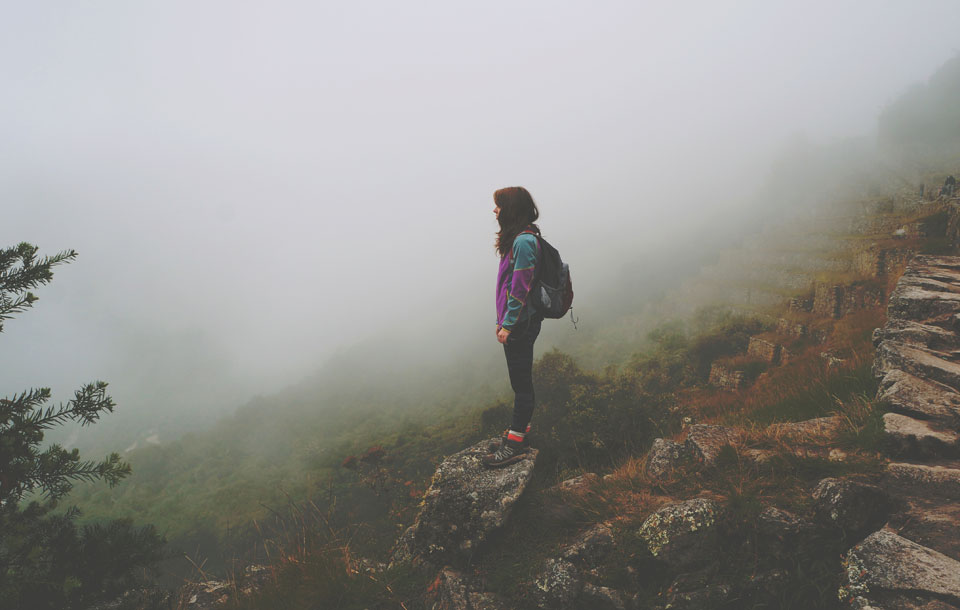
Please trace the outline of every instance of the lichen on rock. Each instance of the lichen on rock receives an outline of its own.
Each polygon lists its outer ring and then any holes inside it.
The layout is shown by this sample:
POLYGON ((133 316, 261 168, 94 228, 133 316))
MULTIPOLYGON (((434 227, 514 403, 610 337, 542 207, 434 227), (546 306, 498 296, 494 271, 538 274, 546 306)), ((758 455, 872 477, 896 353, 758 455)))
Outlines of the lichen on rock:
POLYGON ((710 499, 696 498, 662 507, 645 520, 637 533, 646 543, 648 549, 653 556, 676 569, 684 569, 710 561, 718 543, 716 525, 719 509, 718 505, 710 499))

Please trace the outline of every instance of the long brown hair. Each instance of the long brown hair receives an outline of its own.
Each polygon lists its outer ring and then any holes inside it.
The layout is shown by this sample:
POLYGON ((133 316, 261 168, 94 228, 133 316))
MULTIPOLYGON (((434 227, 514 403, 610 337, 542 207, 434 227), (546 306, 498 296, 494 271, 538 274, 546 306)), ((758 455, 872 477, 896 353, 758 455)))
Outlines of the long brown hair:
POLYGON ((495 244, 495 248, 501 257, 507 256, 512 248, 514 240, 518 234, 529 226, 539 235, 540 231, 535 222, 539 217, 539 211, 529 192, 522 186, 502 188, 494 192, 494 202, 500 209, 498 220, 500 227, 495 244))

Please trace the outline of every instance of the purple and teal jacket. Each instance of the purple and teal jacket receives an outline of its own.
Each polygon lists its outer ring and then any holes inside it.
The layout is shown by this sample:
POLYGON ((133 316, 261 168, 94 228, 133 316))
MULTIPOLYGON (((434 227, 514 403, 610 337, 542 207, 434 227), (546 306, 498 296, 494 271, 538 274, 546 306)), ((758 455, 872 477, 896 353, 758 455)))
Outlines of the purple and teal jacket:
POLYGON ((534 313, 532 305, 526 303, 528 294, 533 284, 536 263, 540 248, 539 241, 534 234, 525 232, 518 235, 514 240, 511 251, 508 256, 501 257, 498 271, 496 292, 497 326, 510 331, 520 322, 524 321, 534 313))

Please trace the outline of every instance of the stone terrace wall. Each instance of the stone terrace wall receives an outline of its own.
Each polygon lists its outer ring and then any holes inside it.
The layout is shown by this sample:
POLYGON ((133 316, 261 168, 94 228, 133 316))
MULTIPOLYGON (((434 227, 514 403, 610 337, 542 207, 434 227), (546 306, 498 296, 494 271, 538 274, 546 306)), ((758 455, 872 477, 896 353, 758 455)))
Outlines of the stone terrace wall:
POLYGON ((879 398, 892 410, 883 416, 887 451, 895 460, 887 465, 884 486, 898 508, 884 528, 871 534, 847 554, 845 584, 839 594, 855 608, 940 609, 960 609, 960 460, 960 324, 960 257, 916 256, 908 265, 889 300, 887 325, 875 331, 874 339, 877 349, 873 371, 880 380, 879 398))

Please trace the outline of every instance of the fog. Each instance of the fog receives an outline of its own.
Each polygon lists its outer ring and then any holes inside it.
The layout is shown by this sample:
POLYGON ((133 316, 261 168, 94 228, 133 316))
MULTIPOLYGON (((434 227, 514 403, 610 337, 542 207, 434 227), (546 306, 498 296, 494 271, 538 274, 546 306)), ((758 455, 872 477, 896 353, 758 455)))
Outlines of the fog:
POLYGON ((47 254, 73 247, 81 256, 58 271, 34 309, 5 324, 0 355, 0 395, 47 385, 63 400, 84 381, 107 379, 121 409, 161 422, 165 417, 209 418, 257 394, 274 392, 311 374, 350 344, 390 336, 403 362, 437 361, 485 337, 493 354, 494 232, 492 192, 502 186, 524 184, 541 206, 541 228, 572 265, 580 318, 588 325, 600 297, 625 264, 671 265, 658 254, 751 200, 775 156, 797 138, 821 143, 870 135, 882 107, 956 53, 960 6, 955 1, 879 2, 464 3, 436 2, 373 3, 233 2, 7 2, 0 20, 0 247, 28 240, 47 254))

